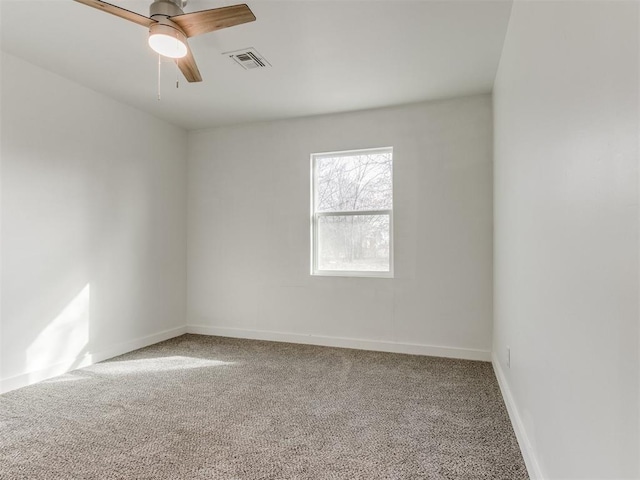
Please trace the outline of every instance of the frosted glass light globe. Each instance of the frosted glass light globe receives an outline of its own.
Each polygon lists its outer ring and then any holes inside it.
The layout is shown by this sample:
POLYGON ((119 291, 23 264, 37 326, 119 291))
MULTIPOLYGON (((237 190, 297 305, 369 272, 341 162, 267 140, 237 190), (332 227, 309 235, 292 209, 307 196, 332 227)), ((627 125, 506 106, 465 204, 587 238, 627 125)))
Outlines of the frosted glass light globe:
POLYGON ((156 23, 151 26, 149 30, 149 37, 148 42, 150 47, 156 52, 166 57, 173 58, 181 58, 187 55, 188 50, 186 37, 182 31, 175 27, 166 23, 156 23))

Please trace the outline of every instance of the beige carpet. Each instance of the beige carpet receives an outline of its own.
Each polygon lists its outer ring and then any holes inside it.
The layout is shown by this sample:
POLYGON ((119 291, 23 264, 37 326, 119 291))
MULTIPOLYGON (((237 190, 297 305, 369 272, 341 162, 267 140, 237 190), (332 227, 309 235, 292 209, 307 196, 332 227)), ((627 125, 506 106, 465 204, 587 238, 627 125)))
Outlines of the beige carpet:
POLYGON ((528 478, 490 363, 190 335, 185 335, 45 382, 0 396, 0 479, 58 480, 71 479, 456 479, 524 479, 528 478))

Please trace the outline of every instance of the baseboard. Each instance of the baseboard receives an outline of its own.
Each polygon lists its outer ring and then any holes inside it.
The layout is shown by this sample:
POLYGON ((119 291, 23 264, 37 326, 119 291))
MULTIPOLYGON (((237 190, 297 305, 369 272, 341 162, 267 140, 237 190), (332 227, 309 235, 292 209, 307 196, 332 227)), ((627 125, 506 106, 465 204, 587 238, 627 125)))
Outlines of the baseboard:
POLYGON ((65 373, 72 370, 88 366, 128 352, 148 346, 186 333, 186 327, 180 327, 166 330, 150 335, 108 347, 96 352, 86 352, 76 357, 65 360, 35 371, 31 371, 8 378, 0 380, 0 394, 36 383, 65 373))
POLYGON ((523 421, 510 390, 505 376, 497 357, 494 352, 492 356, 492 363, 505 404, 518 441, 529 476, 531 480, 545 480, 541 470, 534 450, 525 429, 523 421))
POLYGON ((187 333, 258 340, 263 340, 324 346, 388 352, 472 360, 485 361, 491 361, 491 352, 482 350, 405 343, 324 336, 244 329, 196 325, 187 325, 187 333))

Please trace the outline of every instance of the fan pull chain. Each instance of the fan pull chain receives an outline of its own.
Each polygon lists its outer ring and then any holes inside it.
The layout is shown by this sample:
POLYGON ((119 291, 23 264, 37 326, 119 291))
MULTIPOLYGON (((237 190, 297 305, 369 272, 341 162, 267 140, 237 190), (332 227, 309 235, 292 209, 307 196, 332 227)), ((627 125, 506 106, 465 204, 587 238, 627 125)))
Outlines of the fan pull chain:
POLYGON ((176 59, 175 66, 176 64, 176 89, 180 88, 179 87, 179 64, 178 66, 179 59, 176 59))
POLYGON ((159 53, 158 58, 158 81, 157 100, 160 101, 161 99, 161 56, 159 53))

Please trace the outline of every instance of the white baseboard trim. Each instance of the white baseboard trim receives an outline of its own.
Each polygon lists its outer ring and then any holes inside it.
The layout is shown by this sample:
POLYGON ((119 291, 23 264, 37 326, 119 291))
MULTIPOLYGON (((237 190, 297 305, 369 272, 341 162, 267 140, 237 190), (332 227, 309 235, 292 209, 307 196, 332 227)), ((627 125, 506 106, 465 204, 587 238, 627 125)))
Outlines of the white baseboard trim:
POLYGON ((492 363, 505 404, 520 447, 529 476, 531 480, 544 480, 544 478, 535 453, 525 429, 523 421, 510 390, 505 376, 497 357, 495 353, 492 354, 492 363))
POLYGON ((245 329, 197 325, 187 325, 187 333, 205 335, 271 341, 335 347, 409 354, 483 361, 491 361, 491 352, 482 350, 395 342, 312 335, 245 329))
POLYGON ((4 379, 0 379, 0 394, 36 383, 68 372, 75 369, 85 367, 159 342, 185 334, 187 330, 185 326, 175 328, 166 330, 150 335, 108 347, 96 352, 87 352, 75 357, 54 364, 38 370, 28 372, 4 379))

